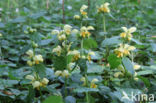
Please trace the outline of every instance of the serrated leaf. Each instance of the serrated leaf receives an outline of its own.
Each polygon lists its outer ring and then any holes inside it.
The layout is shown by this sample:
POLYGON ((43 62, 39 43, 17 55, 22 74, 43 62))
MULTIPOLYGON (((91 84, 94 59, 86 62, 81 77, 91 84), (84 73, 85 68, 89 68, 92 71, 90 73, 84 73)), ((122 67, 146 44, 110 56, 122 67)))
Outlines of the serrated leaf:
POLYGON ((115 37, 107 38, 104 40, 103 41, 101 45, 103 47, 109 46, 113 46, 118 44, 122 42, 120 41, 118 36, 113 36, 115 37))
POLYGON ((124 57, 123 56, 122 60, 124 67, 125 65, 126 70, 132 74, 136 73, 135 72, 133 68, 133 65, 129 59, 130 58, 124 57))
POLYGON ((119 58, 114 54, 110 54, 108 58, 108 61, 112 69, 117 68, 121 63, 121 59, 119 58))
POLYGON ((67 96, 65 99, 65 103, 76 103, 76 99, 75 98, 71 96, 67 96))
POLYGON ((88 67, 87 73, 102 73, 102 72, 104 69, 102 66, 94 64, 88 64, 87 67, 88 65, 87 69, 88 67))
POLYGON ((34 67, 36 72, 38 73, 41 78, 45 77, 46 73, 46 69, 44 65, 42 64, 36 64, 38 65, 34 65, 36 66, 34 67))
POLYGON ((83 44, 84 48, 86 49, 97 48, 97 42, 91 38, 87 38, 89 39, 84 39, 83 44))
POLYGON ((67 61, 66 57, 62 56, 57 56, 53 58, 54 66, 54 68, 58 70, 62 70, 67 67, 67 61))
POLYGON ((60 96, 51 96, 49 97, 45 100, 41 103, 63 103, 62 97, 60 96))
POLYGON ((85 87, 81 88, 77 88, 73 91, 77 93, 92 92, 96 92, 100 91, 96 88, 88 88, 85 87))

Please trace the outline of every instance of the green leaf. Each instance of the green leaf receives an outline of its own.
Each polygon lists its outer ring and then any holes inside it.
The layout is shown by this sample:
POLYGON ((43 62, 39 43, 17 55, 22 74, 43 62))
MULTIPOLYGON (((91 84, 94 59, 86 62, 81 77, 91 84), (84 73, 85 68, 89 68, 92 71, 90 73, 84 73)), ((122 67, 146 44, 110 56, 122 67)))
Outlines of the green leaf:
POLYGON ((116 45, 122 42, 120 41, 118 36, 115 36, 111 38, 107 38, 104 40, 103 41, 101 45, 103 46, 101 47, 112 46, 116 45))
POLYGON ((54 40, 52 39, 48 39, 44 40, 41 40, 39 44, 39 45, 44 46, 49 44, 54 40))
POLYGON ((55 56, 54 58, 53 56, 54 68, 57 70, 64 70, 62 69, 66 68, 67 64, 67 60, 65 56, 55 56))
POLYGON ((27 103, 32 103, 34 99, 35 95, 35 92, 32 86, 29 86, 29 93, 26 98, 27 103))
POLYGON ((21 23, 26 21, 26 18, 24 17, 19 17, 11 21, 14 23, 21 23))
POLYGON ((107 59, 108 59, 108 61, 112 69, 117 68, 121 63, 121 59, 119 58, 114 54, 110 54, 107 59))
POLYGON ((36 64, 38 65, 34 65, 36 66, 34 67, 36 72, 38 73, 40 77, 45 77, 46 74, 46 70, 44 65, 42 64, 36 64))
POLYGON ((83 44, 84 48, 86 49, 97 48, 97 43, 94 39, 90 38, 86 39, 84 39, 83 44))
POLYGON ((65 99, 65 103, 76 103, 76 99, 75 98, 71 96, 67 96, 65 99))
POLYGON ((143 70, 145 71, 141 71, 137 72, 137 75, 149 75, 155 73, 151 70, 143 70))
POLYGON ((92 92, 96 92, 100 91, 96 88, 88 88, 85 87, 81 88, 77 88, 73 91, 77 93, 92 92))
POLYGON ((122 59, 123 64, 129 73, 130 72, 132 74, 136 73, 135 72, 133 68, 133 65, 129 59, 130 58, 124 57, 122 59))
POLYGON ((150 87, 150 83, 148 79, 141 76, 136 76, 143 81, 146 86, 146 87, 150 87))
POLYGON ((85 71, 87 67, 86 62, 86 60, 84 59, 79 59, 78 64, 80 68, 81 74, 84 74, 88 71, 85 71))
POLYGON ((60 96, 51 96, 49 97, 44 101, 41 103, 63 103, 62 97, 60 96))
POLYGON ((102 66, 94 64, 89 64, 88 67, 87 73, 102 73, 104 69, 102 66))

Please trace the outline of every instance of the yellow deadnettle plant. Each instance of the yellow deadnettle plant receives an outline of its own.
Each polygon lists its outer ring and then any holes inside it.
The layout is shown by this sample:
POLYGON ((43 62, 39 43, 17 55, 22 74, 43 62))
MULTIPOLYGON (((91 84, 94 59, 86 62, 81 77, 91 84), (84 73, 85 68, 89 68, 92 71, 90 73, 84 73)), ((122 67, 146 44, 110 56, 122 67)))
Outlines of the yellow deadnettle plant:
POLYGON ((103 4, 99 7, 98 8, 98 12, 101 13, 109 13, 110 12, 109 5, 111 5, 107 2, 103 4))
POLYGON ((122 28, 124 32, 123 31, 120 35, 120 37, 125 39, 126 38, 129 40, 131 40, 133 36, 132 37, 132 33, 136 31, 136 27, 132 27, 128 29, 127 27, 122 27, 122 28))

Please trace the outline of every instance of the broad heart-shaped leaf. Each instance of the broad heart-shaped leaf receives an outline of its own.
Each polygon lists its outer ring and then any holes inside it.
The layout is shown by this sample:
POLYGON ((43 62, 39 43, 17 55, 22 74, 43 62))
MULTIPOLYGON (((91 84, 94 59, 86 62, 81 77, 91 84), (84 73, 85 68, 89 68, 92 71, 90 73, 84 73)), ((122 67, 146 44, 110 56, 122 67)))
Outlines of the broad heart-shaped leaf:
POLYGON ((49 97, 45 100, 41 103, 63 103, 63 100, 61 96, 51 96, 49 97))
POLYGON ((130 72, 132 74, 136 73, 135 72, 133 68, 133 65, 129 59, 130 58, 124 57, 122 59, 123 64, 129 73, 130 72))
POLYGON ((53 58, 54 68, 57 70, 62 70, 66 68, 67 66, 67 59, 66 58, 68 57, 64 56, 56 56, 54 57, 53 58))
POLYGON ((42 64, 38 64, 34 66, 35 70, 39 75, 41 78, 45 77, 46 73, 46 70, 44 65, 42 64))
POLYGON ((75 98, 71 96, 67 96, 65 99, 65 103, 76 103, 76 99, 75 98))
POLYGON ((121 43, 121 40, 119 40, 119 36, 113 36, 115 37, 107 38, 104 40, 103 41, 101 45, 103 47, 109 46, 113 46, 118 44, 121 43))
POLYGON ((12 23, 21 23, 26 21, 26 18, 24 17, 19 17, 17 18, 13 20, 12 19, 12 23))
POLYGON ((87 73, 102 73, 104 69, 102 66, 95 64, 88 64, 87 67, 88 68, 87 73))
POLYGON ((96 88, 89 88, 83 87, 81 88, 77 88, 73 91, 77 93, 92 92, 96 92, 100 91, 96 88))
POLYGON ((84 48, 86 49, 97 48, 97 43, 94 39, 90 38, 86 39, 84 39, 83 44, 84 48))
POLYGON ((141 79, 148 88, 150 87, 150 83, 148 79, 144 77, 140 76, 136 76, 140 79, 141 79))
POLYGON ((121 59, 119 58, 114 54, 110 54, 108 58, 107 59, 112 69, 116 68, 117 67, 121 64, 121 59))
POLYGON ((86 60, 84 59, 79 59, 78 64, 79 65, 81 74, 84 74, 88 71, 85 71, 87 67, 86 60))

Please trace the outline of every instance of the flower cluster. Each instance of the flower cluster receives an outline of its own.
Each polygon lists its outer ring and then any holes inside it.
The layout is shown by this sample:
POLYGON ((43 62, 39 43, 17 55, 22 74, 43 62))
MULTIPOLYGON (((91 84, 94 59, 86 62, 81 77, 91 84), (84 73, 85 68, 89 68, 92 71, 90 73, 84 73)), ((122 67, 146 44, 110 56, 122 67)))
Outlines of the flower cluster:
POLYGON ((74 34, 78 33, 78 30, 77 29, 73 29, 72 31, 72 26, 68 25, 65 25, 63 29, 64 30, 58 31, 60 30, 54 30, 50 33, 55 34, 57 34, 58 40, 62 41, 67 39, 67 35, 68 36, 72 33, 76 33, 74 34))
POLYGON ((33 51, 32 50, 28 50, 26 53, 29 57, 30 60, 27 61, 27 63, 30 67, 31 66, 35 64, 40 64, 38 63, 43 62, 43 58, 42 55, 38 54, 40 55, 35 55, 33 51))
POLYGON ((89 7, 86 5, 82 5, 81 9, 80 7, 80 12, 83 17, 87 18, 88 16, 87 17, 87 12, 85 10, 89 7))
POLYGON ((79 20, 80 18, 80 16, 78 15, 74 15, 74 19, 75 19, 79 20))
POLYGON ((117 57, 121 57, 125 56, 130 55, 130 51, 134 51, 136 48, 133 46, 131 46, 127 44, 120 44, 120 47, 115 49, 115 54, 117 54, 117 57))
POLYGON ((62 55, 61 54, 61 50, 62 50, 61 46, 57 45, 59 46, 55 47, 52 51, 53 53, 57 53, 58 56, 62 55))
POLYGON ((90 62, 92 58, 91 57, 91 56, 95 56, 95 53, 93 52, 89 52, 87 56, 88 61, 90 62))
POLYGON ((97 88, 97 85, 96 84, 99 80, 95 78, 91 81, 90 88, 97 88))
POLYGON ((123 31, 120 35, 120 37, 128 40, 131 40, 132 36, 133 38, 132 33, 136 31, 136 27, 132 27, 128 29, 126 27, 122 27, 122 28, 124 32, 123 31))
POLYGON ((72 50, 74 51, 69 51, 67 55, 69 55, 73 56, 72 60, 73 62, 78 60, 80 57, 80 52, 77 50, 72 50))
POLYGON ((26 79, 31 80, 31 85, 32 83, 33 88, 35 88, 39 90, 41 86, 42 87, 45 87, 49 82, 50 81, 46 78, 40 79, 41 78, 37 75, 33 76, 32 75, 28 75, 27 74, 26 79))
POLYGON ((30 27, 27 27, 25 31, 24 32, 25 34, 32 33, 36 32, 37 30, 30 27))
POLYGON ((107 2, 103 4, 98 8, 98 12, 101 13, 109 13, 110 11, 109 7, 107 6, 111 5, 107 2))
MULTIPOLYGON (((95 78, 91 81, 90 86, 90 88, 97 88, 97 85, 96 84, 99 80, 95 78)), ((84 83, 81 85, 85 86, 87 85, 86 81, 87 82, 85 77, 83 77, 79 80, 84 83)))
POLYGON ((55 72, 56 77, 57 76, 61 76, 67 78, 68 78, 70 74, 68 70, 61 71, 59 70, 55 72))
POLYGON ((84 38, 86 37, 90 37, 91 33, 90 34, 89 30, 94 30, 94 27, 90 26, 87 27, 83 26, 82 28, 81 26, 80 32, 80 36, 84 38))

